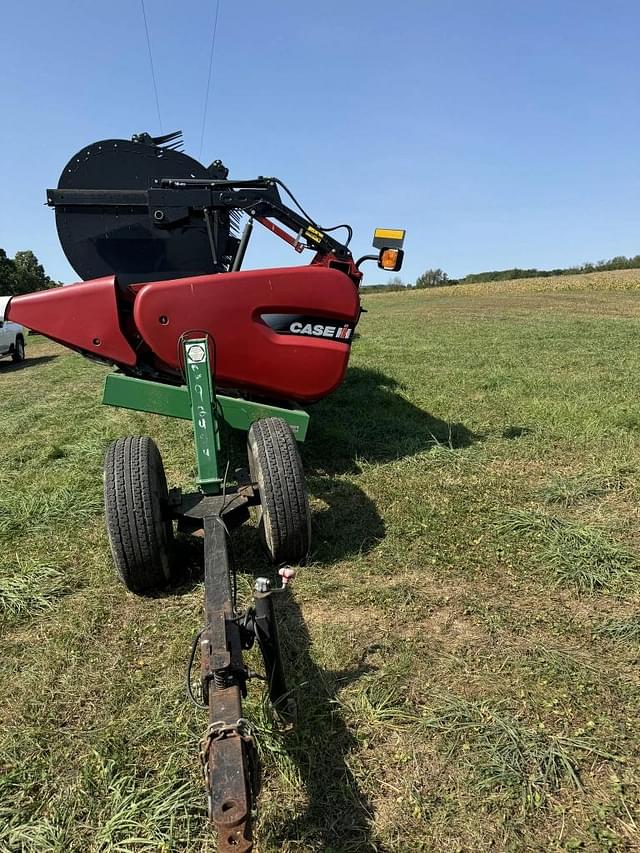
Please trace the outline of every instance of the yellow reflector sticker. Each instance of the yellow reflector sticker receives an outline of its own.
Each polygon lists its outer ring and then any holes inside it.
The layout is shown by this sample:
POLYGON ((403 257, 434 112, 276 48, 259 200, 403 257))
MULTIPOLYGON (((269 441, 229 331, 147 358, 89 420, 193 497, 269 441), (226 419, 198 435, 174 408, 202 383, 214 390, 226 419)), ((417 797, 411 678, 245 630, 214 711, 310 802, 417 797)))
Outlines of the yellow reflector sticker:
POLYGON ((323 236, 322 232, 311 226, 309 226, 305 231, 305 235, 307 236, 316 243, 321 243, 323 236))
POLYGON ((381 239, 404 240, 405 234, 405 230, 401 229, 390 229, 376 228, 374 234, 374 238, 381 239))

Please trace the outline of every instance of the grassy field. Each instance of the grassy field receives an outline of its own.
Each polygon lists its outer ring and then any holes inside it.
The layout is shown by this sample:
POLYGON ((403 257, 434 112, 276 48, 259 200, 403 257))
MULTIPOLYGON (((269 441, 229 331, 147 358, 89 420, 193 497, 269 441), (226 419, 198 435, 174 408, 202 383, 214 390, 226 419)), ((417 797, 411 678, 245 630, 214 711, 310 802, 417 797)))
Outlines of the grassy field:
MULTIPOLYGON (((640 849, 639 714, 640 592, 640 274, 635 271, 368 296, 347 380, 335 395, 314 408, 310 438, 303 451, 312 499, 315 538, 312 559, 296 580, 294 599, 281 617, 287 667, 298 694, 300 726, 285 736, 270 729, 255 687, 247 711, 256 728, 265 772, 255 844, 258 851, 620 851, 640 849)), ((183 586, 160 598, 135 598, 114 581, 103 524, 101 468, 106 445, 119 435, 147 433, 158 439, 172 483, 187 485, 193 469, 188 424, 99 406, 104 369, 37 338, 24 365, 0 364, 0 544, 0 851, 81 853, 120 851, 212 851, 195 752, 205 719, 185 701, 182 684, 189 643, 200 623, 201 581, 194 568, 183 586)), ((244 595, 263 560, 251 528, 237 534, 244 595)))

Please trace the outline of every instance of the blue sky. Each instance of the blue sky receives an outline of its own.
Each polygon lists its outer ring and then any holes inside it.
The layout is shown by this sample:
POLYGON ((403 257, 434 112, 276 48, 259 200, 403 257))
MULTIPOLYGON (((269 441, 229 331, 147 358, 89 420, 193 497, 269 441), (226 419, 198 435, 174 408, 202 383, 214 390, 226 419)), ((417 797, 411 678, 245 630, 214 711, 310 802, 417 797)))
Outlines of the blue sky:
MULTIPOLYGON (((637 42, 640 29, 640 3, 617 0, 483 0, 382 2, 371 0, 313 3, 221 0, 212 84, 202 160, 223 159, 237 178, 273 173, 284 180, 321 225, 347 221, 355 227, 354 254, 366 254, 374 226, 407 228, 404 280, 411 281, 426 268, 440 266, 454 277, 479 270, 522 266, 554 267, 640 251, 640 65, 637 42)), ((32 247, 53 278, 76 280, 59 247, 52 212, 43 205, 45 188, 56 185, 62 166, 80 147, 97 140, 159 129, 139 0, 25 0, 3 3, 0 24, 0 245, 10 253, 32 247)), ((198 157, 215 0, 146 0, 164 132, 182 128, 188 152, 198 157)), ((299 258, 276 238, 261 233, 248 259, 252 267, 296 263, 299 258)), ((369 283, 385 279, 372 264, 366 272, 369 283)))

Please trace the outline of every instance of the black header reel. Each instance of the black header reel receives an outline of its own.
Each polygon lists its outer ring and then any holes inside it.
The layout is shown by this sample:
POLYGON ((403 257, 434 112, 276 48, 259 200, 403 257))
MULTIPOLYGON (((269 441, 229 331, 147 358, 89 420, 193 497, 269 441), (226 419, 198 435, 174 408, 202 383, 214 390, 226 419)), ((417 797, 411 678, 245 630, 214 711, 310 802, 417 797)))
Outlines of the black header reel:
MULTIPOLYGON (((135 134, 131 140, 111 139, 96 142, 80 150, 66 165, 59 179, 58 189, 85 192, 85 204, 65 204, 64 194, 55 204, 58 235, 67 259, 81 278, 87 280, 115 274, 123 285, 140 282, 227 271, 238 248, 237 230, 242 215, 234 209, 216 211, 215 217, 187 214, 175 228, 162 228, 163 222, 153 215, 143 198, 122 198, 122 191, 148 190, 159 186, 161 179, 213 181, 227 179, 228 169, 218 160, 206 167, 180 150, 183 135, 179 131, 155 138, 146 133, 135 134), (103 198, 90 200, 90 191, 102 191, 103 198), (109 199, 108 190, 119 191, 109 199)), ((52 191, 48 192, 48 202, 53 204, 52 191)))

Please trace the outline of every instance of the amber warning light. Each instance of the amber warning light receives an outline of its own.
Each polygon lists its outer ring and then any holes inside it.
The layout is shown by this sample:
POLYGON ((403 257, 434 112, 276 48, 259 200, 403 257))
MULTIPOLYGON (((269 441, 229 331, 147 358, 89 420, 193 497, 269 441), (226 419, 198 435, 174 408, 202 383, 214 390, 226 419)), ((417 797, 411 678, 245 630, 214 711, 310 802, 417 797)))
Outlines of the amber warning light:
POLYGON ((404 253, 402 249, 406 232, 402 229, 387 229, 379 228, 374 231, 373 247, 379 249, 378 264, 379 268, 389 271, 397 271, 401 269, 403 261, 404 253))
POLYGON ((397 271, 401 268, 404 254, 402 250, 385 248, 381 250, 378 262, 378 266, 382 269, 389 271, 397 271))
POLYGON ((366 255, 362 257, 355 263, 359 269, 363 261, 376 260, 379 268, 392 272, 400 270, 402 266, 404 255, 403 246, 406 232, 402 229, 388 229, 378 228, 374 230, 373 247, 379 250, 378 255, 366 255))

